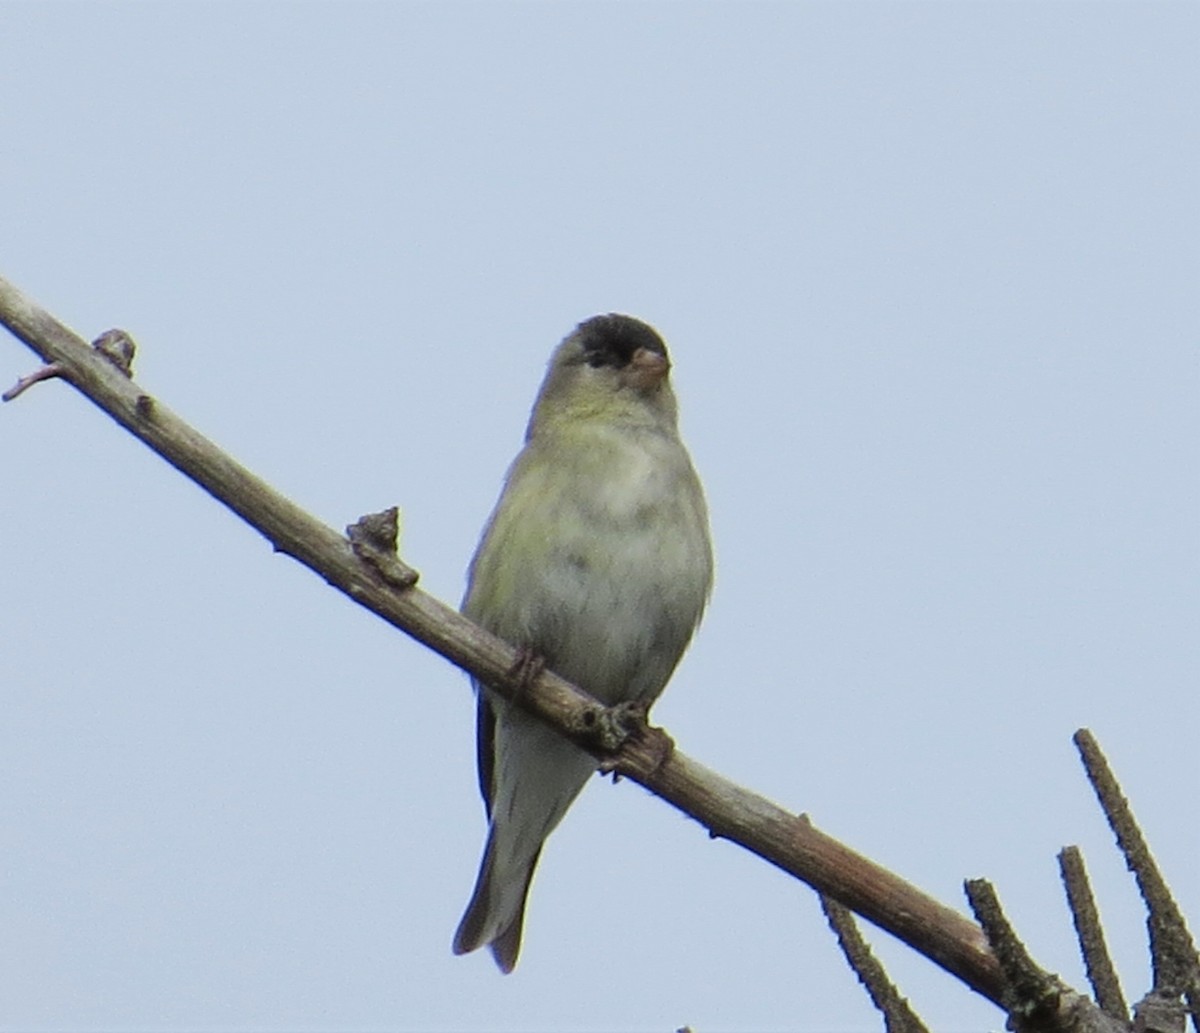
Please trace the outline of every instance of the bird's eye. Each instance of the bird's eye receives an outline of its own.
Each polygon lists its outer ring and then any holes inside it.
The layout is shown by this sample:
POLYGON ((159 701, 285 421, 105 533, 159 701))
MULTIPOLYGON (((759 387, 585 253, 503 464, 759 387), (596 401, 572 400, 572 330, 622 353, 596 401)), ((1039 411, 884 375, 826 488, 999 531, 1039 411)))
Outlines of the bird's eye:
POLYGON ((605 353, 599 350, 591 350, 586 355, 586 361, 590 367, 597 368, 611 364, 610 357, 605 353))

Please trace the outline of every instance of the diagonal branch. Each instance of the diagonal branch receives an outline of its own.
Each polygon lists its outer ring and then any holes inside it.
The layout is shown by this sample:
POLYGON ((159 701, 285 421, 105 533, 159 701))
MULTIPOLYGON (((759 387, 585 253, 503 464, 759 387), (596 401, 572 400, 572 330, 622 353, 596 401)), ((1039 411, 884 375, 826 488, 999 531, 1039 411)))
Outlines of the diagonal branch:
POLYGON ((810 822, 742 788, 677 751, 662 749, 662 739, 642 734, 612 736, 611 715, 593 699, 549 671, 525 686, 513 674, 517 651, 414 586, 415 573, 378 547, 375 534, 360 535, 356 543, 316 520, 228 456, 137 385, 111 352, 112 331, 102 337, 97 350, 0 278, 0 321, 67 381, 106 413, 266 537, 276 549, 298 560, 355 601, 510 698, 519 692, 521 703, 563 734, 605 761, 607 767, 643 785, 708 828, 711 836, 729 839, 793 875, 895 935, 995 1003, 1000 1001, 1003 976, 978 925, 813 827, 810 822))
POLYGON ((1077 846, 1067 846, 1059 854, 1060 869, 1086 969, 1097 1002, 1103 1011, 1119 1022, 1128 1022, 1129 1010, 1109 951, 1081 852, 1077 846))
POLYGON ((884 1017, 886 1033, 929 1033, 927 1027, 888 977, 883 965, 876 959, 848 910, 828 897, 822 896, 820 902, 830 926, 834 932, 845 957, 874 1004, 884 1017))

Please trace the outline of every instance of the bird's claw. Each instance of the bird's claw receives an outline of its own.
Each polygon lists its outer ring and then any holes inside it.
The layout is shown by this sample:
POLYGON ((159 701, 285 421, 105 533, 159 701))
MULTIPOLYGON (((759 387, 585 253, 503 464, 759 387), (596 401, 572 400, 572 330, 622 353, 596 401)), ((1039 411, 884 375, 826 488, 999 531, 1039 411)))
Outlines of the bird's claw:
POLYGON ((656 771, 667 761, 674 749, 674 742, 662 729, 650 726, 647 719, 650 704, 646 701, 628 701, 603 709, 598 716, 598 737, 601 744, 612 756, 600 762, 599 769, 602 774, 613 774, 615 782, 618 778, 619 757, 615 755, 628 742, 632 741, 648 750, 652 759, 650 771, 656 771))
POLYGON ((514 698, 519 698, 538 679, 545 669, 545 658, 535 652, 533 648, 527 645, 523 645, 517 649, 516 656, 507 673, 509 677, 515 684, 514 698))

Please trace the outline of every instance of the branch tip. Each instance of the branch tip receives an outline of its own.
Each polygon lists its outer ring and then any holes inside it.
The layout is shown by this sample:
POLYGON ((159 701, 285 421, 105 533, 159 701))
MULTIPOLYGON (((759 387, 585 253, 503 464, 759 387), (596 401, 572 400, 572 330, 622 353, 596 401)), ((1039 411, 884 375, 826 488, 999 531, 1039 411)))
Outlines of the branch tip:
POLYGON ((60 362, 55 361, 47 364, 32 373, 20 378, 14 386, 0 395, 0 400, 6 402, 14 400, 26 390, 35 384, 45 380, 66 377, 66 367, 60 362))
MULTIPOLYGON (((1133 873, 1148 914, 1147 922, 1153 971, 1153 989, 1177 996, 1187 990, 1193 998, 1200 995, 1200 956, 1182 914, 1151 852, 1130 805, 1095 738, 1088 729, 1079 729, 1073 737, 1088 776, 1129 870, 1133 873)), ((1200 1031, 1200 1023, 1193 1008, 1193 1023, 1200 1031)))

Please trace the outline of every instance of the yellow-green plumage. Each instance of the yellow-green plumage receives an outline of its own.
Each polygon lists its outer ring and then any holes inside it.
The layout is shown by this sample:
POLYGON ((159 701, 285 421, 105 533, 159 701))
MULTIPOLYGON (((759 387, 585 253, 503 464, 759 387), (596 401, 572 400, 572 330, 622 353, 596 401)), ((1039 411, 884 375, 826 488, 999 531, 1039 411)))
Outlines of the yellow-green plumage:
MULTIPOLYGON (((600 316, 581 324, 556 350, 534 407, 525 447, 509 471, 503 491, 471 565, 463 612, 501 637, 542 657, 548 667, 608 704, 629 700, 653 701, 663 689, 702 615, 712 581, 712 561, 703 491, 677 433, 675 400, 668 381, 665 344, 649 326, 626 316, 600 316)), ((479 686, 480 779, 491 824, 479 880, 453 945, 459 954, 489 943, 502 970, 511 971, 519 949, 525 897, 543 843, 595 767, 595 761, 520 710, 479 686)))

